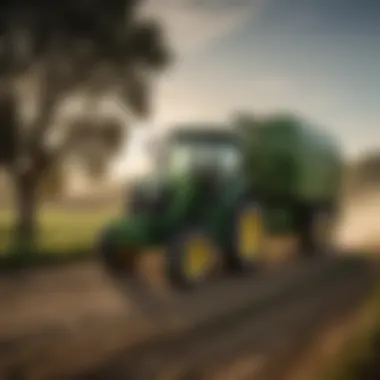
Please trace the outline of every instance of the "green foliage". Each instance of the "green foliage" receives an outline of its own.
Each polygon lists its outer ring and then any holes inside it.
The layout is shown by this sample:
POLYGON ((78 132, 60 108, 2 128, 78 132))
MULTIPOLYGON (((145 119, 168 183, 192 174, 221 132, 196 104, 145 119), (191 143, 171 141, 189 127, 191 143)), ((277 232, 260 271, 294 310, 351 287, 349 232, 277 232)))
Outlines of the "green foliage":
POLYGON ((121 102, 137 116, 146 116, 150 109, 149 82, 152 74, 156 74, 166 67, 170 60, 170 54, 160 27, 154 20, 141 19, 139 10, 140 0, 67 0, 59 2, 44 0, 1 0, 0 5, 0 85, 1 89, 0 104, 0 165, 7 168, 17 188, 20 221, 19 232, 32 241, 36 196, 37 189, 41 184, 47 188, 52 184, 60 185, 60 172, 59 163, 65 156, 74 154, 86 161, 94 174, 103 173, 107 168, 107 163, 123 142, 124 124, 106 121, 88 122, 86 128, 82 125, 55 134, 54 145, 48 143, 57 110, 63 101, 77 91, 89 94, 96 99, 106 91, 115 92, 121 97, 121 102), (37 108, 35 117, 27 121, 20 117, 20 95, 26 92, 19 86, 26 83, 32 83, 37 108), (44 178, 51 175, 54 179, 44 178))
POLYGON ((93 93, 101 92, 106 88, 118 87, 126 105, 139 115, 145 115, 149 109, 148 103, 149 95, 148 77, 145 73, 151 71, 158 71, 165 67, 169 61, 169 54, 159 25, 152 20, 141 20, 138 15, 138 0, 90 1, 66 1, 58 3, 40 0, 0 1, 0 37, 2 41, 0 52, 0 79, 5 90, 0 98, 0 117, 2 149, 3 161, 19 151, 15 145, 15 135, 18 128, 16 117, 19 105, 15 96, 15 80, 21 77, 30 76, 35 79, 40 92, 40 104, 35 124, 26 148, 32 156, 46 156, 41 142, 51 123, 52 115, 58 102, 77 88, 87 89, 93 93))
MULTIPOLYGON (((25 71, 31 63, 40 62, 45 62, 57 59, 56 64, 70 64, 66 73, 72 85, 73 79, 77 81, 86 79, 97 70, 105 65, 110 65, 114 68, 124 70, 129 64, 145 65, 151 68, 160 68, 166 64, 168 56, 163 44, 161 29, 154 21, 141 21, 138 16, 138 6, 141 1, 133 0, 97 0, 93 1, 77 0, 69 0, 61 2, 54 2, 47 0, 17 0, 7 1, 0 2, 0 34, 4 39, 0 59, 2 73, 25 71)), ((63 69, 60 74, 64 74, 63 69)))

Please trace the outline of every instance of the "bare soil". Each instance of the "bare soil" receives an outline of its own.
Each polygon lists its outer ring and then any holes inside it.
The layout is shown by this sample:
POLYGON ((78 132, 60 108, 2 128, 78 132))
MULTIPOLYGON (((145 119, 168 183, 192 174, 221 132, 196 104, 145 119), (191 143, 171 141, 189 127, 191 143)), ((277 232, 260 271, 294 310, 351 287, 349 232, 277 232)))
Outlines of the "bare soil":
POLYGON ((116 292, 113 285, 97 265, 92 264, 83 264, 68 268, 49 270, 44 269, 4 276, 0 281, 0 311, 0 342, 9 339, 28 335, 53 328, 69 329, 82 322, 92 318, 99 319, 105 319, 124 314, 128 312, 128 305, 126 299, 122 297, 120 293, 116 292))
MULTIPOLYGON (((3 276, 0 281, 0 360, 3 353, 11 348, 13 343, 21 339, 28 338, 31 343, 34 337, 42 332, 48 336, 68 333, 84 326, 103 326, 118 321, 110 332, 110 341, 125 340, 120 328, 123 318, 127 318, 131 310, 131 304, 114 288, 113 284, 104 274, 101 268, 96 263, 89 263, 51 270, 35 270, 31 272, 21 272, 16 275, 3 276)), ((346 202, 342 219, 337 232, 337 245, 346 250, 354 250, 375 255, 380 253, 380 225, 379 221, 380 209, 380 192, 372 192, 355 196, 346 202)), ((296 243, 293 237, 288 237, 284 240, 269 242, 271 254, 268 263, 274 265, 291 257, 292 249, 296 243)), ((247 360, 241 359, 239 366, 243 373, 247 360)), ((101 345, 102 341, 92 336, 93 345, 101 345)), ((70 349, 70 343, 65 348, 70 349)))

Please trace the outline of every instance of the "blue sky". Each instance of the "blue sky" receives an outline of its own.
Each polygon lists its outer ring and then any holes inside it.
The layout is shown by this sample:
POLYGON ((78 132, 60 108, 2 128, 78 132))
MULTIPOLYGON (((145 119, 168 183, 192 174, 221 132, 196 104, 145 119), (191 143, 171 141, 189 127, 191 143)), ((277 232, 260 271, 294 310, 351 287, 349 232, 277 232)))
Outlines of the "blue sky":
POLYGON ((190 120, 226 120, 234 111, 241 110, 263 113, 281 109, 295 111, 331 130, 340 138, 348 155, 356 155, 367 149, 380 149, 380 60, 380 1, 374 0, 148 0, 146 11, 162 20, 170 42, 177 55, 176 61, 167 74, 160 79, 157 90, 157 99, 152 123, 160 128, 177 121, 190 120))

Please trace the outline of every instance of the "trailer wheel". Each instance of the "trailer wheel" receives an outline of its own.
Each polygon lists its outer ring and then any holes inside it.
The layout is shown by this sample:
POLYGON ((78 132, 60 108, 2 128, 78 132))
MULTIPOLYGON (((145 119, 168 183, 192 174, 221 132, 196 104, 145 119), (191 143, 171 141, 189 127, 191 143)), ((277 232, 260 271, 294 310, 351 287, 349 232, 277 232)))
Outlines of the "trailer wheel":
POLYGON ((336 218, 336 212, 334 207, 322 206, 318 206, 316 207, 311 207, 308 211, 304 220, 303 226, 301 226, 300 237, 300 243, 301 254, 306 257, 310 256, 323 255, 329 254, 333 249, 333 237, 336 218))
POLYGON ((245 200, 237 205, 234 215, 232 229, 232 236, 227 254, 228 254, 227 261, 228 269, 238 273, 247 272, 251 272, 257 269, 262 261, 263 257, 264 219, 262 205, 257 201, 245 200))
POLYGON ((211 238, 203 230, 195 228, 186 228, 183 232, 177 235, 168 245, 166 254, 167 272, 168 277, 173 286, 180 289, 186 289, 193 288, 202 284, 213 276, 220 265, 221 260, 219 251, 211 238))

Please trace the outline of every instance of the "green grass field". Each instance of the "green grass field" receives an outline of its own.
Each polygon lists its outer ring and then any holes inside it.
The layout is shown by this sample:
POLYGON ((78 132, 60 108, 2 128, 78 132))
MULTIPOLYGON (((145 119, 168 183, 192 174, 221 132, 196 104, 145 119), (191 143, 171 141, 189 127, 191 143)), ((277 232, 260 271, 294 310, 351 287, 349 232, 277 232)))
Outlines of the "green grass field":
MULTIPOLYGON (((42 210, 39 214, 38 221, 39 227, 37 241, 37 251, 40 253, 53 253, 57 255, 62 255, 69 254, 80 251, 89 250, 94 243, 96 235, 103 226, 113 217, 117 215, 115 211, 109 210, 81 211, 76 212, 70 211, 42 210)), ((0 211, 0 255, 7 255, 12 239, 12 233, 15 217, 11 211, 0 211)))

